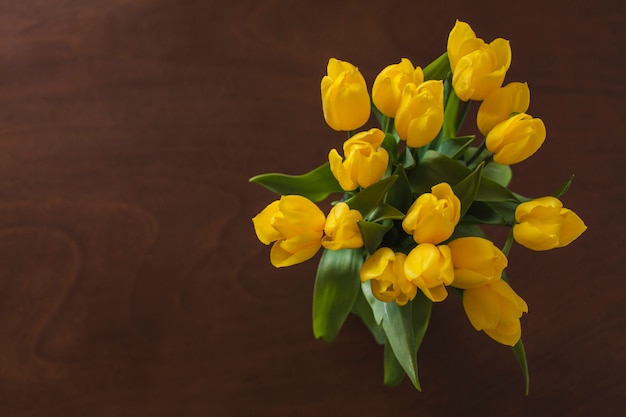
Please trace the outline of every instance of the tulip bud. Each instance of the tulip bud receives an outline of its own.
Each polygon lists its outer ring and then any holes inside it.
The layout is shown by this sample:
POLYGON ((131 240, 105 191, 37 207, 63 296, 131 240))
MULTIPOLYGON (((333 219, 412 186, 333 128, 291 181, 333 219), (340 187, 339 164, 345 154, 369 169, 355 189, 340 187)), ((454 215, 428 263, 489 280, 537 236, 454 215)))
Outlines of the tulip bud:
POLYGON ((394 301, 400 305, 404 305, 415 297, 417 293, 417 288, 405 278, 404 268, 406 257, 402 252, 394 253, 390 248, 382 247, 364 261, 360 271, 360 278, 361 282, 370 281, 371 289, 374 296, 379 300, 385 302, 394 301))
POLYGON ((478 128, 483 135, 487 135, 491 129, 501 122, 507 120, 512 114, 523 113, 527 111, 530 103, 530 92, 527 83, 512 82, 501 88, 496 89, 487 96, 481 104, 478 110, 477 117, 477 124, 478 128))
POLYGON ((376 127, 367 131, 356 134, 342 144, 345 157, 344 160, 335 149, 330 150, 328 157, 331 171, 343 189, 349 191, 356 189, 358 186, 366 187, 377 182, 381 179, 387 168, 389 156, 385 149, 380 147, 386 135, 376 127))
POLYGON ((520 113, 496 125, 488 134, 485 142, 487 149, 494 154, 494 161, 503 165, 511 165, 521 162, 534 154, 541 146, 545 140, 546 132, 545 126, 542 120, 524 113, 520 113))
POLYGON ((405 217, 402 222, 402 227, 408 234, 412 234, 416 243, 428 243, 437 244, 449 238, 452 234, 460 218, 460 212, 461 206, 460 201, 453 192, 448 183, 441 183, 431 188, 432 193, 425 193, 418 197, 409 208, 405 217))
POLYGON ((394 120, 396 130, 400 138, 406 141, 407 146, 415 148, 426 145, 432 141, 437 135, 441 129, 444 119, 443 96, 443 82, 440 80, 430 80, 418 85, 409 82, 404 88, 401 101, 394 120))
POLYGON ((463 292, 463 307, 470 322, 475 329, 484 331, 491 338, 504 345, 513 346, 518 342, 521 336, 521 329, 520 318, 524 312, 528 312, 528 307, 525 301, 515 293, 511 287, 503 280, 497 280, 487 284, 468 289, 463 292))
POLYGON ((452 285, 457 288, 467 289, 476 287, 500 279, 503 271, 506 267, 508 263, 507 259, 503 252, 490 241, 480 237, 466 237, 453 240, 448 245, 451 252, 452 262, 454 269, 454 281, 452 285))
POLYGON ((270 262, 276 267, 284 267, 303 262, 313 257, 320 248, 325 222, 325 216, 318 206, 306 198, 298 195, 287 195, 268 205, 265 209, 252 219, 258 239, 265 244, 274 243, 270 251, 270 262))
POLYGON ((370 116, 371 106, 366 84, 362 75, 356 67, 348 62, 330 58, 327 67, 327 75, 321 80, 321 93, 324 118, 331 128, 338 131, 350 131, 358 129, 366 123, 370 116))
POLYGON ((468 24, 457 20, 456 24, 449 34, 447 45, 447 51, 453 73, 452 85, 457 96, 463 101, 472 100, 483 100, 490 93, 501 86, 511 62, 511 49, 508 41, 499 37, 488 44, 476 36, 474 32, 468 24))
POLYGON ((379 73, 374 82, 372 90, 372 99, 377 109, 386 116, 393 118, 395 117, 402 98, 402 93, 405 87, 409 82, 419 86, 423 81, 423 73, 420 67, 415 68, 409 59, 403 57, 400 63, 390 65, 386 67, 379 73))
POLYGON ((406 278, 420 289, 430 300, 435 302, 442 301, 447 297, 447 291, 444 287, 453 283, 454 275, 450 250, 447 246, 443 245, 436 246, 429 243, 423 243, 411 250, 406 259, 404 266, 404 270, 406 278))
POLYGON ((570 209, 564 208, 560 200, 554 197, 548 196, 520 204, 515 211, 515 216, 517 223, 513 228, 514 239, 520 244, 532 250, 539 251, 547 250, 566 246, 579 237, 587 228, 582 219, 570 209))
POLYGON ((335 250, 350 248, 359 248, 363 246, 363 240, 358 226, 358 222, 363 220, 363 217, 358 210, 351 210, 346 203, 339 202, 331 209, 327 217, 324 230, 325 235, 322 239, 322 244, 326 249, 335 250))

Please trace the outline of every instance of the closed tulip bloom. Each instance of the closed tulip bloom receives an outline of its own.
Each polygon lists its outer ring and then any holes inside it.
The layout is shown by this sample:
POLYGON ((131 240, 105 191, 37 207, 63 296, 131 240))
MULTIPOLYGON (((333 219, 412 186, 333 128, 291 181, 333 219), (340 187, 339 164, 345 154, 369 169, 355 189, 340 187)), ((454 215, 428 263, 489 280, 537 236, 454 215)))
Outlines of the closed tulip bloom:
POLYGON ((440 80, 430 80, 417 85, 409 82, 404 88, 401 101, 394 120, 395 127, 399 137, 404 140, 409 147, 417 148, 425 145, 431 142, 437 135, 441 129, 444 118, 443 95, 443 82, 440 80))
POLYGON ((483 100, 490 93, 501 86, 511 62, 511 50, 508 40, 497 38, 488 44, 482 39, 476 37, 475 33, 468 24, 457 20, 456 24, 449 34, 447 45, 447 50, 453 75, 452 84, 456 94, 462 101, 473 100, 483 100))
POLYGON ((322 239, 322 244, 325 249, 336 250, 350 248, 358 248, 363 246, 363 240, 358 226, 358 222, 363 220, 363 217, 358 210, 351 210, 347 203, 339 202, 331 209, 327 217, 324 229, 325 235, 322 239))
POLYGON ((360 278, 362 282, 370 281, 371 289, 374 296, 379 300, 385 302, 394 301, 400 305, 404 305, 415 297, 418 289, 410 282, 405 278, 404 269, 406 255, 402 253, 396 252, 386 247, 382 247, 364 261, 360 271, 360 278))
POLYGON ((406 58, 402 58, 400 63, 392 64, 386 67, 379 73, 374 82, 372 90, 372 99, 377 109, 386 116, 393 118, 395 117, 402 98, 402 93, 405 87, 409 82, 419 86, 423 81, 423 73, 420 67, 414 67, 410 60, 406 58))
POLYGON ((452 285, 455 287, 465 289, 474 288, 500 279, 503 271, 506 267, 508 263, 507 259, 503 252, 490 241, 480 237, 464 237, 452 241, 447 245, 450 248, 454 270, 454 281, 452 285))
POLYGON ((487 96, 481 104, 478 110, 477 117, 477 124, 478 128, 483 135, 487 135, 491 129, 500 123, 506 120, 514 114, 527 112, 530 104, 530 92, 527 83, 512 82, 501 88, 496 89, 487 96))
POLYGON ((267 245, 274 242, 270 252, 270 262, 276 267, 285 267, 303 262, 313 257, 320 248, 325 224, 325 216, 318 206, 306 198, 298 195, 287 195, 272 203, 252 219, 258 239, 263 243, 267 245))
POLYGON ((327 75, 321 80, 321 90, 323 113, 327 124, 333 129, 339 131, 350 131, 358 129, 366 123, 370 116, 371 107, 369 95, 364 77, 355 66, 348 62, 330 58, 327 67, 327 75))
POLYGON ((521 329, 520 318, 524 312, 528 312, 528 307, 525 301, 515 293, 511 287, 503 280, 498 280, 478 287, 467 289, 463 292, 463 304, 465 312, 473 327, 478 331, 482 330, 491 338, 504 345, 513 346, 518 342, 521 336, 521 329))
POLYGON ((447 297, 447 291, 445 287, 453 283, 454 277, 454 271, 452 263, 450 250, 447 246, 443 245, 436 246, 429 243, 423 243, 412 249, 407 256, 404 266, 404 270, 406 278, 421 290, 430 300, 435 302, 442 301, 447 297))
POLYGON ((488 134, 485 142, 487 149, 494 154, 494 161, 503 165, 511 165, 521 162, 534 154, 542 145, 546 137, 546 129, 542 120, 524 113, 520 113, 496 125, 488 134))
POLYGON ((563 207, 562 202, 555 197, 547 196, 520 204, 516 209, 515 216, 517 224, 513 228, 514 239, 520 244, 532 250, 539 251, 547 250, 566 246, 579 237, 587 228, 582 219, 573 211, 563 207))
POLYGON ((402 227, 408 234, 412 234, 416 243, 428 243, 437 244, 443 242, 451 236, 460 218, 461 205, 459 200, 452 190, 449 184, 445 183, 440 183, 431 188, 432 193, 424 193, 415 200, 411 206, 402 222, 402 227))
POLYGON ((344 160, 335 149, 330 150, 328 157, 331 171, 343 189, 347 191, 353 190, 360 186, 366 187, 377 182, 381 179, 387 168, 389 156, 385 149, 380 147, 386 135, 380 129, 374 128, 367 131, 356 134, 342 144, 345 157, 344 160))

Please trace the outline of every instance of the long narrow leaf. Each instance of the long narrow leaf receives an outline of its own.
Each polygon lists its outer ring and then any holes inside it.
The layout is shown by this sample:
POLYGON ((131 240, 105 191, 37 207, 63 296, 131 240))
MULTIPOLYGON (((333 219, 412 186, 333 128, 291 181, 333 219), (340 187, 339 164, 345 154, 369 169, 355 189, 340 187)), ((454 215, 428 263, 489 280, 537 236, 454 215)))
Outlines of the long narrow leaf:
POLYGON ((388 340, 384 346, 384 385, 392 387, 398 385, 404 378, 406 374, 404 370, 398 361, 388 340))
POLYGON ((393 175, 389 177, 371 185, 368 187, 362 190, 344 202, 352 209, 358 210, 365 219, 383 200, 385 195, 389 189, 397 179, 398 175, 393 175))
POLYGON ((327 162, 316 169, 302 175, 291 175, 276 173, 270 173, 258 175, 249 179, 250 182, 258 184, 280 195, 301 195, 315 202, 322 201, 330 194, 344 192, 330 170, 330 164, 327 162))
POLYGON ((528 366, 524 347, 521 338, 513 347, 513 352, 522 370, 525 382, 525 394, 528 395, 529 393, 529 387, 530 383, 528 366))
POLYGON ((396 358, 417 390, 421 390, 418 377, 417 366, 415 338, 412 321, 412 313, 410 307, 401 307, 394 302, 384 303, 384 316, 382 321, 382 325, 392 350, 396 358))
POLYGON ((351 310, 357 297, 360 286, 359 272, 363 261, 363 253, 361 249, 345 249, 336 251, 324 250, 319 265, 314 288, 313 303, 313 330, 316 338, 321 338, 328 342, 334 340, 351 310))

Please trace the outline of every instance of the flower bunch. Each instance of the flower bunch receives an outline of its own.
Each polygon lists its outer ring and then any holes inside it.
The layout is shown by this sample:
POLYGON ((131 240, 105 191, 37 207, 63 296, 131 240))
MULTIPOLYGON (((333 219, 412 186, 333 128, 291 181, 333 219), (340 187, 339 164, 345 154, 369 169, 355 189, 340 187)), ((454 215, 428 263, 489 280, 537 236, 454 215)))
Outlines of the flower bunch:
POLYGON ((520 317, 529 310, 525 301, 512 289, 505 276, 509 251, 514 242, 537 252, 566 246, 586 230, 584 222, 572 211, 564 207, 559 198, 569 188, 571 177, 554 195, 531 199, 512 192, 508 187, 512 174, 511 166, 530 157, 541 147, 547 134, 543 121, 528 114, 530 92, 527 83, 513 82, 503 85, 512 58, 509 41, 499 38, 487 43, 479 38, 467 23, 457 21, 449 34, 446 52, 423 69, 405 58, 382 69, 374 81, 370 96, 364 77, 352 63, 331 58, 321 84, 322 109, 326 122, 333 130, 349 132, 341 152, 331 149, 326 163, 304 175, 264 174, 250 180, 282 195, 252 219, 259 241, 271 245, 270 262, 278 268, 309 260, 323 248, 315 281, 313 300, 313 328, 316 338, 333 341, 350 312, 359 316, 384 348, 385 384, 394 385, 407 375, 418 390, 416 354, 427 329, 433 303, 443 302, 451 291, 460 298, 470 325, 502 344, 511 346, 523 369, 528 390, 528 375, 521 335, 520 317), (483 139, 458 134, 471 103, 479 103, 476 126, 483 139), (506 242, 500 249, 483 231, 482 225, 497 225, 510 229, 506 242), (316 204, 332 195, 339 195, 327 216, 316 204), (374 112, 380 127, 364 128, 374 112))

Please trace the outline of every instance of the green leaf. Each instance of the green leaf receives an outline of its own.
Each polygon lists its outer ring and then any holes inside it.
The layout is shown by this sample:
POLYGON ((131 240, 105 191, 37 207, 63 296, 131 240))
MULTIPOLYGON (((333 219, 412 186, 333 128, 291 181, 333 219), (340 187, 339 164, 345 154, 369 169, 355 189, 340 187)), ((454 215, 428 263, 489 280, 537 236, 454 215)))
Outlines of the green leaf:
POLYGON ((528 366, 526 358, 525 350, 521 338, 512 348, 515 356, 522 370, 525 382, 525 394, 528 395, 529 393, 529 385, 530 383, 528 366))
POLYGON ((357 224, 361 233, 366 250, 371 254, 377 250, 381 243, 386 232, 392 228, 392 222, 385 222, 385 224, 376 223, 367 221, 359 221, 357 224))
POLYGON ((375 297, 371 291, 371 285, 369 281, 361 283, 361 289, 364 296, 371 308, 375 321, 380 326, 385 315, 384 308, 385 303, 384 303, 377 299, 375 297))
POLYGON ((458 113, 460 100, 451 87, 446 106, 444 111, 443 132, 443 138, 450 138, 455 137, 459 128, 459 120, 458 113))
POLYGON ((502 165, 495 162, 490 162, 485 166, 483 170, 482 175, 507 188, 512 178, 512 168, 508 165, 502 165))
POLYGON ((423 70, 424 80, 430 80, 434 79, 438 80, 442 80, 446 78, 447 74, 451 72, 450 64, 447 52, 445 52, 439 57, 435 60, 426 66, 423 70))
POLYGON ((415 339, 415 350, 418 351, 425 335, 430 320, 432 309, 432 301, 425 296, 422 291, 418 291, 417 296, 411 301, 412 311, 412 320, 415 339))
POLYGON ((385 202, 390 205, 405 213, 409 208, 413 202, 411 187, 405 170, 403 166, 398 166, 394 173, 398 178, 390 188, 385 199, 385 202))
POLYGON ((357 297, 351 311, 362 319, 362 321, 370 331, 378 344, 385 344, 386 338, 384 331, 378 322, 377 323, 374 317, 372 309, 365 297, 362 291, 358 291, 357 297))
POLYGON ((391 205, 384 203, 382 203, 372 211, 368 217, 368 220, 372 222, 379 222, 385 220, 400 220, 404 218, 405 214, 401 211, 391 205))
POLYGON ((459 224, 455 229, 452 235, 447 241, 452 241, 459 238, 466 237, 480 237, 487 238, 485 232, 477 225, 471 224, 467 225, 463 224, 459 224))
POLYGON ((398 178, 395 174, 389 177, 371 185, 364 189, 345 201, 346 204, 352 209, 358 210, 362 215, 365 218, 382 202, 384 197, 388 190, 398 178))
MULTIPOLYGON (((436 151, 429 150, 420 162, 408 175, 409 182, 414 193, 419 194, 430 192, 431 187, 442 182, 448 182, 452 187, 472 173, 472 171, 460 163, 436 151)), ((480 201, 508 201, 519 202, 517 196, 505 187, 488 178, 481 178, 480 186, 476 195, 475 200, 480 201)))
POLYGON ((507 221, 488 203, 475 201, 461 220, 460 224, 479 224, 500 225, 504 225, 507 221))
POLYGON ((398 139, 393 135, 387 132, 383 141, 381 147, 385 149, 389 156, 389 167, 396 163, 398 156, 398 139))
POLYGON ((460 216, 463 217, 472 204, 478 192, 481 180, 481 174, 484 164, 481 163, 472 173, 452 187, 454 194, 459 198, 461 205, 461 209, 460 216))
POLYGON ((458 159, 459 156, 463 155, 465 151, 472 143, 475 139, 474 134, 469 136, 453 137, 443 140, 440 146, 439 152, 446 156, 450 157, 452 159, 458 159))
POLYGON ((359 272, 364 259, 362 249, 344 249, 335 251, 329 250, 324 250, 318 268, 315 282, 313 298, 313 330, 316 338, 321 338, 328 342, 334 340, 353 306, 358 295, 360 284, 359 272))
POLYGON ((301 195, 315 202, 323 200, 330 194, 343 192, 343 190, 335 178, 330 170, 330 165, 327 161, 326 163, 315 169, 303 175, 291 175, 276 173, 263 174, 252 177, 249 181, 260 185, 280 195, 301 195))
POLYGON ((406 374, 404 370, 398 361, 390 345, 389 341, 386 341, 384 347, 384 385, 390 387, 398 385, 403 379, 406 374))
POLYGON ((421 390, 418 378, 416 352, 417 352, 412 321, 412 310, 410 306, 400 307, 396 302, 388 302, 383 304, 383 314, 382 325, 391 348, 396 358, 417 390, 421 390))
POLYGON ((558 190, 553 193, 554 198, 558 198, 565 194, 568 190, 574 178, 574 175, 572 175, 558 190))

